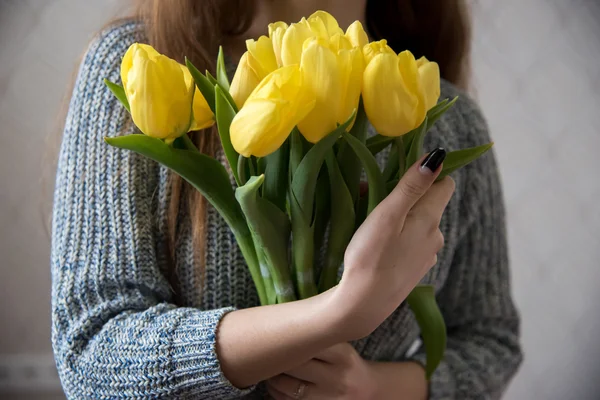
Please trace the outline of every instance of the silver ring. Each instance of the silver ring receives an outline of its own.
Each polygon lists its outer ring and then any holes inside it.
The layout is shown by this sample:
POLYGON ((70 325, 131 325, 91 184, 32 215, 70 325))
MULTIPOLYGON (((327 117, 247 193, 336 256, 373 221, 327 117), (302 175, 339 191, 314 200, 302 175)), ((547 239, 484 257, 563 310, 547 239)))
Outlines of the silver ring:
POLYGON ((298 385, 298 386, 296 390, 292 395, 294 399, 298 400, 303 398, 304 397, 307 385, 306 383, 302 382, 298 385))

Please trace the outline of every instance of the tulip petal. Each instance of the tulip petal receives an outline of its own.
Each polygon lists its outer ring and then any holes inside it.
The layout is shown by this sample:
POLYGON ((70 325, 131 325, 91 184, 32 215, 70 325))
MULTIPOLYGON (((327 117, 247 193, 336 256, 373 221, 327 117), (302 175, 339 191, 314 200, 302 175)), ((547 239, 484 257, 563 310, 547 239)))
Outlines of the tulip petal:
POLYGON ((440 73, 438 64, 434 62, 426 62, 418 68, 420 79, 424 94, 425 100, 425 109, 428 110, 436 105, 441 93, 440 80, 440 73))
POLYGON ((269 37, 271 38, 273 49, 277 63, 278 67, 284 66, 281 58, 282 44, 283 37, 288 27, 287 23, 281 22, 270 23, 268 27, 269 37))
POLYGON ((383 38, 382 40, 369 43, 362 48, 365 60, 365 64, 369 64, 377 55, 384 53, 395 54, 395 52, 387 45, 387 41, 383 38))
POLYGON ((242 108, 247 99, 260 82, 260 80, 256 73, 250 66, 248 62, 249 53, 245 51, 239 62, 231 84, 230 93, 239 110, 242 108))
POLYGON ((282 65, 287 66, 295 64, 300 64, 303 46, 305 40, 316 36, 307 23, 296 23, 298 24, 293 24, 288 28, 283 36, 282 42, 281 55, 282 65))
POLYGON ((417 106, 412 109, 412 130, 421 124, 425 118, 427 110, 426 106, 427 102, 425 93, 420 76, 416 61, 413 54, 409 51, 403 51, 398 56, 398 62, 400 71, 404 82, 409 92, 415 95, 418 100, 417 106))
POLYGON ((246 46, 248 50, 248 64, 256 73, 257 77, 261 80, 267 75, 273 71, 278 67, 271 39, 265 36, 262 36, 257 40, 250 39, 246 41, 246 46))
MULTIPOLYGON (((352 113, 358 107, 362 86, 362 82, 364 70, 364 59, 361 50, 357 48, 349 50, 343 50, 339 52, 338 57, 342 90, 340 93, 340 100, 341 102, 337 119, 337 123, 343 123, 352 113)), ((349 126, 352 128, 353 124, 349 126)))
POLYGON ((301 69, 305 86, 315 95, 316 105, 298 125, 300 132, 310 143, 316 143, 330 132, 336 128, 341 101, 340 96, 343 90, 342 79, 343 72, 340 67, 337 56, 329 48, 326 40, 314 38, 308 45, 302 54, 301 69))
POLYGON ((339 25, 337 21, 332 15, 324 11, 320 10, 313 13, 308 19, 310 21, 315 19, 319 19, 322 23, 329 38, 337 34, 343 34, 343 32, 339 25))
POLYGON ((354 21, 347 29, 345 35, 350 41, 353 47, 357 47, 361 50, 368 42, 368 37, 360 21, 354 21))

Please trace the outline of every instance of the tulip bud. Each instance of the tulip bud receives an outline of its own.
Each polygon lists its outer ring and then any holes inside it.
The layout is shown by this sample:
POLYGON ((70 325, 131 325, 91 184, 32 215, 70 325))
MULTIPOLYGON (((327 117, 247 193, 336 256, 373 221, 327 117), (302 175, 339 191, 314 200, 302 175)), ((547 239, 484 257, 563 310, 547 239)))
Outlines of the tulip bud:
POLYGON ((314 100, 303 84, 303 79, 298 65, 291 65, 276 70, 263 79, 247 99, 243 107, 234 118, 230 127, 231 142, 236 151, 246 157, 254 156, 263 157, 275 151, 282 145, 298 122, 303 119, 314 106, 314 100))
POLYGON ((130 106, 132 118, 137 127, 145 134, 152 137, 172 140, 186 133, 189 129, 193 120, 192 106, 195 86, 191 76, 187 77, 179 63, 159 53, 149 45, 135 43, 127 50, 121 65, 121 77, 125 93, 130 106))
POLYGON ((400 136, 418 127, 424 120, 428 109, 438 101, 440 88, 439 70, 436 63, 431 63, 426 60, 420 60, 420 67, 410 51, 405 51, 396 56, 393 52, 383 51, 372 58, 364 72, 362 93, 365 110, 369 120, 380 135, 391 136, 400 136))
POLYGON ((246 41, 247 50, 240 60, 230 87, 230 93, 239 109, 241 108, 250 94, 259 83, 264 78, 278 67, 271 39, 262 35, 257 41, 251 39, 246 41))

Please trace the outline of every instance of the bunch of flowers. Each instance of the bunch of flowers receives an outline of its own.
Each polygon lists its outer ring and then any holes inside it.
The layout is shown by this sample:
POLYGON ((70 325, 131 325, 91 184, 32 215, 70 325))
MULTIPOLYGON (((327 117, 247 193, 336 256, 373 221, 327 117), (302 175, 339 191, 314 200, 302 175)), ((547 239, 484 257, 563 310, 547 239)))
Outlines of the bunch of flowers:
MULTIPOLYGON (((222 48, 219 53, 215 75, 207 71, 203 74, 188 60, 182 65, 144 44, 133 44, 123 57, 121 68, 121 85, 104 81, 128 110, 141 133, 105 139, 110 145, 137 152, 158 162, 180 175, 204 195, 229 225, 245 258, 262 305, 273 304, 308 298, 336 286, 346 247, 353 234, 368 215, 390 192, 404 173, 423 153, 423 139, 429 129, 457 101, 446 99, 440 102, 440 77, 438 65, 422 57, 417 60, 409 50, 396 54, 384 41, 370 42, 360 22, 356 21, 343 32, 334 17, 321 11, 290 25, 279 21, 268 26, 269 36, 246 40, 247 50, 241 58, 231 84, 228 78, 222 48), (207 128, 216 123, 228 168, 213 157, 199 153, 187 133, 207 128), (368 196, 359 195, 360 178, 364 169, 368 179, 368 196), (386 167, 380 170, 375 155, 389 147, 386 167), (323 246, 325 254, 321 265, 316 265, 316 255, 323 246), (378 133, 367 138, 369 122, 378 133), (232 188, 230 173, 237 184, 232 188)), ((443 357, 446 339, 445 324, 436 303, 432 286, 417 286, 407 300, 420 326, 427 354, 427 376, 431 375, 443 357)), ((492 144, 448 153, 439 179, 481 156, 492 144)))

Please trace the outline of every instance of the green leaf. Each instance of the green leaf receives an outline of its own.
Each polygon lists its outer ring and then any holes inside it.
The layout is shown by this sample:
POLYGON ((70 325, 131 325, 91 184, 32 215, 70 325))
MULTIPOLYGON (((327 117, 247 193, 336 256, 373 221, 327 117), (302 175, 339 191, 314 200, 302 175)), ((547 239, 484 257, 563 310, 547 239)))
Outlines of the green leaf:
POLYGON ((104 139, 110 146, 133 151, 151 159, 169 168, 186 180, 208 200, 224 219, 232 230, 247 262, 262 304, 266 303, 266 295, 251 235, 240 206, 235 198, 234 192, 229 180, 229 175, 221 163, 213 158, 201 153, 194 151, 178 149, 165 144, 162 140, 139 134, 130 135, 104 139))
POLYGON ((218 85, 218 82, 216 78, 207 70, 205 72, 206 76, 209 81, 213 86, 213 87, 218 85))
POLYGON ((257 177, 252 177, 245 185, 236 189, 235 196, 242 209, 254 238, 256 251, 260 254, 258 259, 264 259, 267 265, 262 268, 267 268, 272 278, 279 303, 287 302, 296 300, 289 270, 287 256, 290 231, 290 223, 286 214, 269 201, 259 196, 259 190, 264 181, 264 174, 257 177))
POLYGON ((436 180, 441 180, 446 176, 460 168, 464 167, 484 154, 493 147, 494 143, 492 142, 483 145, 465 149, 454 151, 447 153, 446 157, 443 164, 442 171, 436 180))
POLYGON ((315 195, 315 206, 313 227, 314 235, 315 252, 316 258, 320 255, 326 230, 329 223, 331 198, 330 193, 330 185, 328 176, 324 165, 320 171, 317 180, 315 195))
MULTIPOLYGON (((359 187, 362 168, 358 158, 349 146, 346 141, 341 141, 337 155, 337 161, 347 187, 350 192, 354 203, 358 199, 359 191, 359 187)), ((368 129, 368 121, 361 98, 354 124, 349 133, 363 143, 365 143, 368 129)))
MULTIPOLYGON (((292 181, 292 190, 306 218, 312 218, 316 180, 326 154, 332 147, 339 137, 345 132, 355 115, 355 111, 346 122, 337 128, 313 146, 305 155, 294 173, 292 181)), ((355 141, 359 141, 353 137, 355 141)))
POLYGON ((366 140, 366 145, 370 152, 374 155, 378 154, 379 152, 383 150, 393 142, 394 137, 389 137, 378 134, 371 137, 366 140))
POLYGON ((247 158, 240 154, 238 158, 237 171, 240 182, 239 186, 241 186, 245 185, 248 180, 248 173, 247 158))
POLYGON ((292 255, 293 269, 300 299, 305 299, 313 296, 318 293, 314 277, 314 225, 311 226, 311 222, 310 218, 306 218, 301 206, 292 190, 290 188, 288 195, 292 225, 292 255))
POLYGON ((123 87, 108 80, 109 79, 104 79, 103 81, 105 84, 128 111, 131 112, 129 103, 127 98, 123 87))
POLYGON ((304 144, 300 133, 298 129, 294 128, 290 136, 290 172, 290 176, 293 177, 304 156, 304 144))
POLYGON ((414 135, 407 153, 406 162, 406 169, 410 168, 423 154, 423 144, 425 135, 427 131, 428 121, 428 116, 422 123, 415 131, 414 135))
POLYGON ((369 198, 368 202, 367 215, 386 197, 386 191, 385 182, 376 160, 372 153, 368 149, 365 144, 361 143, 359 140, 344 132, 343 136, 352 148, 360 160, 367 175, 369 190, 369 198))
POLYGON ((230 126, 236 114, 230 103, 226 98, 222 89, 218 85, 215 88, 215 104, 216 108, 215 115, 216 120, 223 150, 236 180, 237 184, 240 185, 240 180, 238 175, 237 166, 239 154, 235 150, 232 145, 230 135, 230 126))
POLYGON ((445 323, 436 301, 434 288, 432 286, 420 285, 413 289, 407 298, 407 302, 414 314, 421 331, 421 335, 426 353, 426 378, 429 380, 440 362, 443 360, 446 347, 447 336, 445 323))
POLYGON ((427 130, 429 130, 442 115, 455 104, 458 99, 458 95, 450 101, 446 99, 438 104, 428 111, 427 118, 427 130))
POLYGON ((289 155, 290 157, 289 142, 285 141, 283 145, 275 152, 263 158, 266 162, 265 173, 265 181, 263 187, 263 196, 277 206, 280 210, 285 211, 286 196, 288 181, 289 155))
POLYGON ((219 50, 218 54, 216 74, 217 74, 217 81, 221 88, 228 92, 230 88, 230 84, 228 79, 226 67, 223 50, 222 46, 219 46, 219 50))
POLYGON ((329 176, 329 182, 331 197, 331 219, 325 259, 325 264, 322 270, 319 283, 319 287, 320 293, 328 290, 337 284, 338 271, 343 260, 345 252, 354 232, 355 222, 354 202, 351 194, 345 182, 337 161, 331 150, 326 157, 326 163, 329 176))
POLYGON ((185 62, 188 69, 195 82, 197 87, 207 102, 212 112, 215 113, 215 92, 214 85, 194 66, 190 60, 186 56, 185 62))

